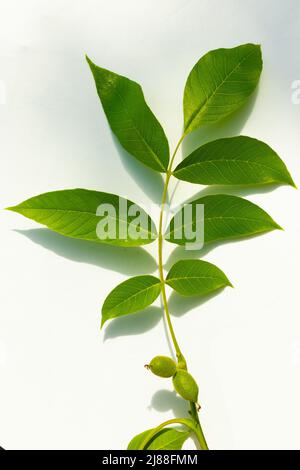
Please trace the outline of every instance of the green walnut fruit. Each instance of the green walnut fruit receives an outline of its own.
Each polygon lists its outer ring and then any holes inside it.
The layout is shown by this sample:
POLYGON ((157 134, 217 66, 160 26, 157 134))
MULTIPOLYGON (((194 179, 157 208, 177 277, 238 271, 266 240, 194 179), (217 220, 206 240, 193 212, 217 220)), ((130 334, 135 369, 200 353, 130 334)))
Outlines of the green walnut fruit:
POLYGON ((186 400, 192 402, 197 403, 198 399, 198 386, 191 374, 184 370, 179 369, 176 373, 173 378, 173 384, 176 392, 186 400))
POLYGON ((146 368, 150 369, 152 373, 160 377, 167 378, 172 377, 176 372, 176 364, 173 359, 165 356, 156 356, 151 360, 150 364, 145 366, 146 368))

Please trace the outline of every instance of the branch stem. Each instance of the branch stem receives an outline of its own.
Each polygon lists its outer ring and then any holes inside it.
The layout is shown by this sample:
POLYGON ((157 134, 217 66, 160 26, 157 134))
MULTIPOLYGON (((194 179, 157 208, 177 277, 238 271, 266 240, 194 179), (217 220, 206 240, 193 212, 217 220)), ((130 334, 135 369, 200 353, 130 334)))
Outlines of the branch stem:
MULTIPOLYGON (((163 265, 163 229, 164 213, 168 191, 169 182, 172 175, 172 168, 175 157, 180 146, 186 134, 183 134, 176 146, 171 158, 166 175, 162 198, 159 221, 158 240, 158 267, 161 284, 161 295, 167 323, 169 331, 173 344, 178 362, 178 366, 183 369, 187 370, 187 364, 178 343, 172 323, 169 310, 167 297, 166 293, 164 272, 163 265)), ((200 423, 197 411, 194 403, 190 402, 190 414, 196 425, 195 433, 202 450, 208 450, 208 448, 200 423)), ((171 422, 177 422, 181 421, 177 419, 175 420, 171 420, 166 423, 171 424, 171 422)), ((162 428, 166 425, 164 422, 162 428)))

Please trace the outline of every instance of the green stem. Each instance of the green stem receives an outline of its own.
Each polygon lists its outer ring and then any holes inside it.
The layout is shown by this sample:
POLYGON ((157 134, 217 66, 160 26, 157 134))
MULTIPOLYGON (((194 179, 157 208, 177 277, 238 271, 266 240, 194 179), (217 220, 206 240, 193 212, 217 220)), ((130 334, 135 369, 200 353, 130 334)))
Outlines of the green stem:
POLYGON ((171 159, 169 165, 167 172, 163 191, 160 214, 159 222, 158 239, 158 264, 159 274, 162 286, 162 292, 161 290, 163 304, 166 318, 168 326, 175 350, 178 361, 182 367, 182 368, 186 369, 186 362, 178 344, 171 320, 168 305, 165 286, 165 281, 163 269, 163 219, 164 211, 168 189, 169 182, 170 180, 173 162, 177 152, 184 137, 184 134, 179 141, 175 149, 171 159))
POLYGON ((196 423, 196 429, 195 433, 197 437, 199 443, 202 450, 209 450, 203 431, 200 422, 197 410, 196 409, 195 403, 191 402, 190 401, 190 406, 191 416, 194 420, 196 423))
MULTIPOLYGON (((161 284, 161 293, 167 324, 176 354, 179 366, 184 369, 187 369, 186 361, 182 353, 175 334, 170 315, 166 293, 165 284, 165 280, 163 268, 163 219, 169 183, 172 173, 172 166, 178 150, 186 134, 183 134, 178 143, 170 160, 169 166, 166 174, 166 178, 163 191, 160 213, 158 236, 158 267, 161 284)), ((191 415, 196 424, 196 429, 194 430, 202 450, 208 450, 208 448, 200 423, 197 411, 194 403, 190 402, 191 415)), ((170 420, 169 425, 172 422, 179 422, 179 420, 170 420)), ((160 426, 164 427, 165 423, 160 426)))

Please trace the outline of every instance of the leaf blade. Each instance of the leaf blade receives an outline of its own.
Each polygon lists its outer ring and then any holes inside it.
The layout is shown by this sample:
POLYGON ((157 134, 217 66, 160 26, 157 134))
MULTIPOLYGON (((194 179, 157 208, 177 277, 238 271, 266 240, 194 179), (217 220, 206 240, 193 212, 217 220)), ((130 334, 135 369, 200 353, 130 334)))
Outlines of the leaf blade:
POLYGON ((150 109, 145 100, 141 86, 137 83, 125 77, 95 65, 88 57, 86 57, 95 81, 98 95, 111 128, 121 144, 128 152, 145 165, 159 172, 166 172, 169 160, 169 147, 167 139, 162 127, 150 109))
POLYGON ((65 236, 101 243, 105 243, 120 246, 141 246, 152 242, 156 237, 156 230, 153 222, 145 212, 144 210, 130 201, 113 194, 77 188, 73 189, 49 192, 30 198, 15 206, 6 209, 19 213, 22 215, 46 226, 50 229, 65 236), (116 226, 116 238, 113 233, 110 239, 100 239, 97 233, 97 228, 99 223, 104 220, 105 216, 97 215, 97 209, 102 205, 104 207, 109 206, 111 210, 107 217, 110 222, 116 226), (127 210, 126 214, 128 219, 124 218, 125 204, 127 209, 136 207, 144 217, 140 224, 140 230, 141 238, 134 239, 130 234, 129 227, 139 229, 138 223, 135 223, 135 216, 129 216, 127 210), (122 230, 127 233, 126 238, 122 238, 122 230))
POLYGON ((179 179, 193 183, 207 185, 260 185, 276 183, 277 184, 287 184, 295 187, 293 180, 284 163, 273 149, 263 142, 253 138, 245 136, 240 136, 236 137, 224 138, 205 144, 194 151, 179 164, 172 174, 179 179))
POLYGON ((260 46, 252 44, 245 44, 243 45, 229 49, 217 49, 209 52, 202 57, 195 65, 189 75, 186 84, 184 92, 184 129, 186 134, 205 124, 209 124, 219 121, 239 108, 253 92, 257 85, 262 68, 262 62, 260 46))
POLYGON ((193 213, 193 217, 186 223, 179 224, 175 222, 178 215, 183 221, 182 214, 184 209, 181 209, 173 218, 170 223, 165 236, 168 241, 179 245, 183 245, 187 243, 193 243, 193 239, 187 239, 185 235, 185 228, 190 225, 195 231, 197 224, 204 224, 204 244, 220 241, 242 238, 260 234, 277 229, 282 229, 265 211, 255 204, 245 199, 235 196, 221 194, 202 197, 191 202, 193 213), (204 204, 204 216, 200 219, 196 219, 195 212, 195 208, 199 204, 204 204))
POLYGON ((228 286, 232 286, 232 285, 223 271, 213 264, 202 260, 180 260, 171 267, 166 279, 166 283, 174 289, 175 291, 184 296, 204 296, 228 286))
MULTIPOLYGON (((190 433, 189 431, 180 431, 174 428, 166 428, 159 431, 150 441, 144 448, 146 450, 181 450, 184 442, 189 437, 190 433)), ((153 430, 152 428, 137 435, 132 439, 128 445, 127 450, 139 450, 143 442, 147 437, 153 430)))
POLYGON ((133 277, 123 282, 114 288, 106 298, 102 308, 102 315, 101 328, 107 320, 134 313, 142 310, 153 303, 160 293, 161 291, 161 283, 159 279, 154 276, 148 275, 139 276, 133 277))

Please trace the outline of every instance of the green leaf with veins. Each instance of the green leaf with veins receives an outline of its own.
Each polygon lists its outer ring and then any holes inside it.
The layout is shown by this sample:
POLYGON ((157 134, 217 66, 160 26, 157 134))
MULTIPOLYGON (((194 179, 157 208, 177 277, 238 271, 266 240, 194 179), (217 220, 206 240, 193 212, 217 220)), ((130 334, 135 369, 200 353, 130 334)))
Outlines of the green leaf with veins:
POLYGON ((111 128, 114 133, 125 150, 145 165, 159 172, 166 172, 169 160, 169 147, 167 139, 162 127, 150 109, 145 100, 141 86, 137 83, 125 77, 95 65, 87 56, 87 61, 94 77, 98 95, 111 128))
POLYGON ((131 247, 144 245, 153 242, 157 235, 154 223, 144 210, 131 201, 125 199, 113 194, 83 189, 72 189, 44 193, 26 200, 18 205, 7 209, 21 214, 43 225, 56 232, 69 237, 118 246, 131 247), (101 221, 112 225, 113 230, 109 238, 101 239, 97 234, 97 227, 101 221), (103 214, 97 215, 98 207, 103 207, 103 214), (127 215, 131 207, 133 215, 127 215), (128 207, 126 211, 120 208, 128 207), (106 207, 108 212, 104 211, 106 207))
POLYGON ((169 242, 181 245, 195 242, 197 239, 196 235, 192 237, 192 231, 199 231, 204 225, 204 243, 206 244, 214 242, 241 238, 256 235, 281 228, 262 208, 247 200, 236 196, 220 194, 202 197, 191 202, 192 216, 185 222, 184 211, 184 207, 177 213, 171 221, 166 233, 165 237, 169 242), (199 204, 204 205, 204 216, 197 217, 196 206, 199 204), (186 229, 192 230, 189 234, 191 238, 187 238, 186 229))
MULTIPOLYGON (((190 435, 190 431, 180 431, 174 428, 169 427, 169 428, 160 429, 157 433, 144 448, 146 450, 181 450, 183 445, 186 440, 190 435)), ((128 445, 127 450, 138 450, 147 437, 154 429, 150 429, 139 434, 132 439, 128 445)))
POLYGON ((223 48, 211 51, 204 55, 195 65, 189 75, 185 86, 184 95, 184 133, 187 134, 201 126, 217 122, 241 107, 253 92, 258 83, 262 68, 262 59, 260 46, 252 44, 245 44, 234 48, 228 49, 223 48))
POLYGON ((141 275, 129 279, 120 284, 112 290, 105 300, 102 309, 102 318, 101 327, 109 319, 111 319, 130 314, 140 311, 152 304, 161 292, 161 283, 159 279, 150 275, 141 275))
POLYGON ((295 185, 284 163, 271 147, 264 143, 256 139, 244 136, 225 138, 210 142, 200 147, 194 151, 180 163, 172 174, 179 179, 193 183, 205 185, 249 185, 282 184, 295 185))
POLYGON ((195 296, 193 295, 201 296, 209 294, 227 286, 232 286, 232 285, 222 270, 221 270, 215 265, 203 260, 181 260, 174 264, 167 275, 166 282, 171 287, 180 294, 186 296, 195 296))

